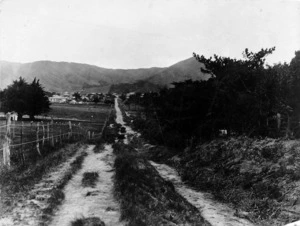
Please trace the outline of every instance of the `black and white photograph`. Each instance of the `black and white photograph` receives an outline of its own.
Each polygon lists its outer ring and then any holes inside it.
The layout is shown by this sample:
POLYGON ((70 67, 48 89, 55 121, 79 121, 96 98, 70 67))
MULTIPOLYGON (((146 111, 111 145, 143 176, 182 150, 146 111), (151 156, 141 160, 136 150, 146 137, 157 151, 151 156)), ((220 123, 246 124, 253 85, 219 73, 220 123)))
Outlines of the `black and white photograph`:
POLYGON ((0 226, 294 226, 300 226, 300 0, 6 0, 0 0, 0 226))

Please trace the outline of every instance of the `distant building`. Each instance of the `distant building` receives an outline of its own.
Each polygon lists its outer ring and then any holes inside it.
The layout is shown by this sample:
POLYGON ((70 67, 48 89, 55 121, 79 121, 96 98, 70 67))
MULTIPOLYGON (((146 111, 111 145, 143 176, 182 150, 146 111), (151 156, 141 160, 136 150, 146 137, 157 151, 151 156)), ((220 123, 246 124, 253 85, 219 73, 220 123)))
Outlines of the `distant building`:
POLYGON ((18 119, 18 114, 16 112, 12 112, 10 115, 12 121, 17 121, 18 119))
POLYGON ((55 95, 51 96, 53 97, 49 97, 49 101, 52 103, 66 103, 68 98, 63 96, 55 95))
POLYGON ((5 119, 6 117, 5 113, 4 112, 0 112, 0 117, 1 119, 5 119))
POLYGON ((76 100, 72 100, 68 103, 71 104, 76 104, 78 102, 76 100))
POLYGON ((68 92, 64 92, 62 96, 64 97, 71 98, 73 96, 68 92))
POLYGON ((12 121, 17 121, 18 119, 18 114, 15 112, 9 112, 5 114, 4 112, 0 112, 0 119, 5 120, 7 119, 9 113, 10 115, 11 122, 12 121))

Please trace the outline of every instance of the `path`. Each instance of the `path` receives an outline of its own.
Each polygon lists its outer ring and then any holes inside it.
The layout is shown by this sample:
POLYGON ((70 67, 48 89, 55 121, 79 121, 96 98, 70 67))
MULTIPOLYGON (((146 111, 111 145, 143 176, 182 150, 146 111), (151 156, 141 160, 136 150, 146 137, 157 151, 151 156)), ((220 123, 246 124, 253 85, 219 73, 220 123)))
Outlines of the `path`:
POLYGON ((176 171, 176 170, 164 164, 158 164, 154 162, 150 161, 150 162, 164 179, 173 183, 176 191, 199 210, 204 218, 213 226, 255 226, 245 219, 237 218, 239 217, 234 216, 235 211, 227 205, 220 203, 214 200, 209 193, 199 192, 192 189, 186 185, 182 182, 180 177, 176 171))
POLYGON ((87 151, 88 155, 84 160, 82 168, 71 180, 64 189, 65 196, 65 200, 56 215, 55 215, 51 225, 56 226, 66 226, 77 219, 94 217, 98 217, 104 222, 106 226, 112 226, 125 225, 119 221, 120 216, 118 203, 113 199, 113 165, 114 159, 111 145, 105 145, 105 148, 99 153, 94 153, 92 145, 87 151), (83 174, 86 172, 97 172, 99 175, 99 179, 95 187, 83 187, 82 182, 83 174))
POLYGON ((126 132, 124 142, 126 144, 128 144, 129 140, 128 142, 128 135, 131 135, 136 134, 138 137, 138 133, 137 133, 130 128, 132 127, 127 126, 123 119, 122 113, 119 107, 118 98, 119 97, 115 98, 115 102, 116 118, 116 123, 121 124, 126 130, 126 132))

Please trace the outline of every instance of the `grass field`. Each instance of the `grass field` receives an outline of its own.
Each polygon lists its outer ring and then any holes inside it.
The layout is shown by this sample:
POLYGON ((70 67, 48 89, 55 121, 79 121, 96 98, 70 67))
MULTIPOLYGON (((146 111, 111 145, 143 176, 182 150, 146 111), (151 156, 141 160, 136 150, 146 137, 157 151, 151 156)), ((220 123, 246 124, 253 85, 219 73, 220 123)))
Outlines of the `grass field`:
POLYGON ((111 106, 107 105, 77 105, 57 104, 52 104, 50 112, 46 115, 54 117, 55 118, 67 118, 79 120, 87 120, 95 122, 104 121, 105 121, 107 115, 111 108, 111 106))

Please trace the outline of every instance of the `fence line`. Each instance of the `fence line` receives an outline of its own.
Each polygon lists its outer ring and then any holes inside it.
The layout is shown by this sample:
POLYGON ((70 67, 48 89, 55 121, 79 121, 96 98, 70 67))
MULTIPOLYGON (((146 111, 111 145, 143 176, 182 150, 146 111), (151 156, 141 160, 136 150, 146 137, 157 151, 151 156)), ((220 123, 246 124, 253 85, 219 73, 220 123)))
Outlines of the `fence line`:
MULTIPOLYGON (((15 147, 28 144, 33 143, 42 142, 40 141, 51 139, 49 138, 43 138, 45 139, 42 138, 40 139, 28 142, 16 144, 10 145, 10 147, 15 147)), ((60 136, 68 134, 69 133, 65 133, 65 134, 53 136, 54 137, 60 137, 60 136)), ((78 134, 80 134, 79 132, 78 134)))
POLYGON ((104 136, 105 138, 105 129, 107 126, 107 122, 108 124, 111 115, 113 111, 113 105, 111 105, 111 108, 109 113, 105 121, 100 133, 99 134, 95 136, 95 134, 91 135, 93 136, 89 138, 92 139, 90 140, 95 139, 102 138, 104 136))
POLYGON ((76 139, 95 139, 101 137, 103 134, 104 128, 107 124, 110 113, 103 123, 99 121, 95 122, 90 121, 85 123, 84 121, 73 123, 70 121, 61 122, 47 121, 34 123, 32 122, 18 124, 14 121, 11 121, 10 115, 7 115, 7 119, 6 124, 0 126, 0 150, 3 154, 0 158, 0 164, 10 167, 11 163, 11 151, 14 150, 12 153, 15 154, 21 163, 25 163, 25 153, 32 153, 35 149, 37 154, 42 156, 41 147, 44 147, 45 143, 54 147, 57 143, 61 144, 65 141, 70 141, 76 139), (25 148, 26 145, 34 145, 29 148, 25 148), (1 158, 3 155, 3 160, 1 163, 1 158))

